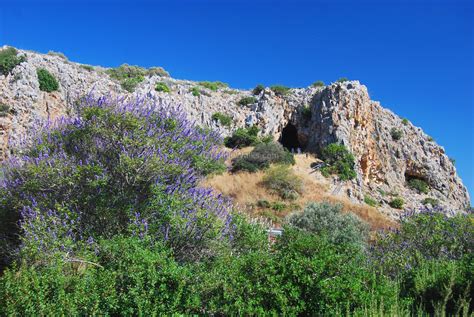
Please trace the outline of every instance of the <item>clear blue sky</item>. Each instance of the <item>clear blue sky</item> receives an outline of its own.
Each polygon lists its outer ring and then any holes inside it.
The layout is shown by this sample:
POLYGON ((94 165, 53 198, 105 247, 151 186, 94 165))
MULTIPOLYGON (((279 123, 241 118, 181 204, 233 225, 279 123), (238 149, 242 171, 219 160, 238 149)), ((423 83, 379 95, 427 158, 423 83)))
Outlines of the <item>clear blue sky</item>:
POLYGON ((458 171, 473 196, 474 192, 474 97, 473 18, 474 6, 471 0, 413 1, 329 1, 228 1, 128 1, 42 1, 0 0, 0 43, 42 52, 51 50, 63 52, 73 61, 106 66, 116 66, 124 62, 146 66, 163 66, 176 78, 199 80, 222 80, 237 88, 250 88, 259 83, 268 85, 277 83, 295 87, 306 86, 317 80, 331 82, 342 76, 358 80, 367 85, 372 98, 421 127, 446 149, 449 156, 455 158, 458 171))

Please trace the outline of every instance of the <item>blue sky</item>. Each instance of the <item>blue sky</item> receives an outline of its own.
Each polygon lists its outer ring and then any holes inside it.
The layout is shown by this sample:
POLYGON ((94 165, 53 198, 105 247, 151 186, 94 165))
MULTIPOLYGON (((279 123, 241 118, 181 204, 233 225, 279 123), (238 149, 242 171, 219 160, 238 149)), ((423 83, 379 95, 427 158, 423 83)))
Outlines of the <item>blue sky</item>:
POLYGON ((345 1, 341 0, 325 1, 204 1, 42 1, 0 0, 0 43, 42 52, 51 50, 63 52, 73 61, 106 66, 116 66, 124 62, 145 66, 162 66, 177 78, 196 80, 221 80, 237 88, 250 88, 258 84, 283 84, 294 87, 306 86, 317 80, 332 82, 342 76, 359 80, 368 87, 372 98, 421 127, 446 149, 449 156, 455 158, 458 171, 473 197, 474 193, 474 51, 474 1, 451 0, 439 1, 345 1))

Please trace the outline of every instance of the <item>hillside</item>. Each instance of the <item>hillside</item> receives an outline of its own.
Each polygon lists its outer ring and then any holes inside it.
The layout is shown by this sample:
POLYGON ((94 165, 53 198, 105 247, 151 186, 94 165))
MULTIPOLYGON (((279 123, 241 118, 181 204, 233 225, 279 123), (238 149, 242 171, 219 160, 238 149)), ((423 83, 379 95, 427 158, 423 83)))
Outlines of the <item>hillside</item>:
MULTIPOLYGON (((105 68, 74 63, 57 54, 41 54, 29 51, 19 50, 17 55, 25 57, 25 61, 16 66, 8 76, 0 75, 0 102, 10 110, 0 117, 0 157, 4 159, 9 156, 9 149, 29 135, 35 127, 35 122, 41 119, 54 119, 72 113, 77 99, 91 92, 98 95, 104 94, 134 96, 151 96, 160 106, 179 105, 187 117, 201 125, 217 129, 223 136, 230 135, 236 128, 256 124, 263 135, 273 135, 275 140, 283 140, 287 148, 299 148, 308 153, 318 156, 323 147, 334 142, 343 143, 355 156, 357 177, 353 180, 343 182, 329 180, 319 195, 334 193, 352 204, 362 204, 366 197, 376 201, 380 210, 390 217, 396 217, 404 210, 420 209, 427 198, 435 200, 452 213, 466 209, 469 205, 469 196, 452 163, 442 147, 417 127, 371 100, 365 86, 356 81, 337 82, 326 86, 291 89, 264 89, 255 94, 250 90, 233 89, 218 83, 204 83, 175 79, 159 68, 139 75, 126 74, 131 77, 124 80, 105 68), (59 81, 59 91, 45 92, 40 90, 36 71, 41 68, 48 70, 59 81), (410 180, 419 180, 429 185, 429 191, 421 192, 408 186, 410 180), (232 122, 228 127, 211 118, 216 112, 231 116, 232 122), (403 209, 390 208, 389 203, 395 197, 404 197, 403 209), (135 76, 141 79, 134 82, 135 76), (164 88, 156 89, 157 84, 164 88)), ((309 166, 302 166, 302 174, 309 172, 309 166)))

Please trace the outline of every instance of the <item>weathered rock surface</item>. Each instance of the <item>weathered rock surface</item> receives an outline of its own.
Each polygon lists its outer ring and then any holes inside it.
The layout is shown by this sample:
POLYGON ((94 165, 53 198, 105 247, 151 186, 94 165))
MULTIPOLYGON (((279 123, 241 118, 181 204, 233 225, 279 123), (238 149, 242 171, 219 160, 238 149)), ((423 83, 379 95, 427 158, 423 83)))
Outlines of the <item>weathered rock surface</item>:
POLYGON ((270 134, 279 139, 284 128, 289 124, 296 129, 299 145, 307 151, 317 153, 326 145, 333 142, 343 142, 356 157, 357 180, 334 186, 335 194, 348 195, 355 201, 362 201, 365 194, 382 202, 381 209, 392 214, 398 213, 386 205, 396 193, 406 201, 405 209, 419 208, 423 199, 429 197, 437 199, 452 211, 465 210, 470 204, 467 191, 443 148, 437 144, 419 128, 409 123, 404 124, 401 118, 370 99, 366 87, 355 81, 336 83, 318 88, 292 89, 290 95, 278 96, 268 89, 261 92, 255 104, 244 106, 237 105, 241 97, 252 96, 252 91, 223 88, 215 92, 201 87, 203 94, 195 97, 190 90, 199 84, 195 82, 155 76, 148 77, 138 86, 133 94, 129 94, 100 67, 89 70, 76 63, 70 62, 60 57, 19 50, 19 54, 26 55, 27 60, 14 68, 12 74, 5 76, 0 75, 0 102, 11 107, 11 113, 4 117, 0 117, 0 160, 9 156, 9 145, 30 134, 36 120, 52 119, 69 114, 76 99, 87 93, 135 96, 147 94, 162 104, 181 107, 196 123, 217 129, 224 135, 230 134, 233 129, 250 124, 257 124, 264 134, 270 134), (52 93, 40 92, 36 72, 36 68, 45 68, 57 78, 60 84, 60 90, 52 93), (409 178, 423 179, 430 184, 430 194, 420 194, 406 186, 409 178), (233 125, 229 128, 221 126, 210 117, 216 112, 226 113, 233 118, 233 125), (172 89, 170 93, 154 91, 155 83, 163 81, 172 89), (394 128, 402 133, 400 140, 393 140, 391 133, 394 128), (303 115, 303 107, 310 107, 312 116, 303 115))

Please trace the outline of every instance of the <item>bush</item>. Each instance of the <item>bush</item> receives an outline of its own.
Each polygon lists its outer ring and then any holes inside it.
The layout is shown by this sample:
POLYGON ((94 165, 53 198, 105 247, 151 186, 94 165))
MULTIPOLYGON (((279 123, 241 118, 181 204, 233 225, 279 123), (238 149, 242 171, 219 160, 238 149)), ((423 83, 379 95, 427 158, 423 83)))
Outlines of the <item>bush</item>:
POLYGON ((56 91, 59 89, 59 84, 56 79, 50 72, 45 69, 39 68, 41 69, 37 69, 37 75, 39 83, 39 87, 41 91, 51 92, 56 91))
POLYGON ((438 200, 434 198, 428 198, 430 197, 423 199, 422 204, 427 205, 431 205, 433 207, 437 207, 439 205, 439 201, 438 200))
POLYGON ((261 92, 265 90, 265 87, 263 85, 259 84, 252 90, 252 94, 255 95, 260 95, 261 92))
POLYGON ((395 198, 389 202, 390 207, 397 209, 402 209, 404 204, 404 200, 401 198, 395 198))
POLYGON ((8 115, 10 111, 10 107, 7 105, 0 103, 0 117, 6 117, 8 115))
POLYGON ((221 125, 229 127, 232 123, 233 121, 232 117, 229 116, 221 113, 219 112, 217 112, 212 115, 212 120, 219 122, 221 125))
POLYGON ((402 119, 402 124, 404 125, 408 125, 409 124, 409 120, 405 118, 402 119))
POLYGON ((155 87, 155 91, 159 92, 163 92, 167 93, 171 92, 170 88, 166 85, 167 84, 163 82, 160 82, 156 83, 155 87))
POLYGON ((312 116, 312 111, 310 106, 307 105, 302 108, 301 113, 304 119, 306 120, 310 120, 312 116))
POLYGON ((241 98, 238 103, 241 106, 247 106, 251 104, 255 104, 257 101, 257 99, 255 97, 251 96, 247 96, 242 98, 241 98))
POLYGON ((276 94, 274 95, 280 96, 284 96, 289 94, 291 89, 288 87, 280 85, 274 85, 269 88, 276 94))
POLYGON ((338 79, 337 82, 339 83, 343 83, 349 81, 349 79, 345 77, 342 77, 338 79))
POLYGON ((369 196, 364 196, 364 202, 368 205, 372 207, 376 207, 378 206, 378 202, 376 200, 369 196))
POLYGON ((22 250, 39 255, 44 259, 63 250, 73 256, 83 239, 90 237, 96 240, 133 231, 138 235, 147 234, 158 240, 164 240, 174 251, 176 257, 184 258, 209 254, 211 251, 199 251, 208 248, 213 235, 228 237, 231 206, 226 199, 219 198, 210 190, 196 187, 201 176, 224 169, 223 154, 220 150, 221 140, 218 134, 197 129, 193 124, 182 117, 178 110, 153 104, 152 100, 144 98, 131 102, 102 98, 96 99, 91 96, 82 100, 76 117, 37 130, 45 132, 37 137, 31 148, 22 150, 20 157, 14 161, 22 164, 11 164, 5 167, 5 181, 0 189, 0 217, 5 220, 0 225, 0 236, 9 237, 12 243, 17 243, 17 233, 21 232, 22 250), (194 252, 187 252, 190 247, 194 252))
POLYGON ((94 67, 90 65, 82 64, 81 63, 80 67, 90 72, 92 72, 94 69, 94 67))
POLYGON ((248 146, 255 145, 258 141, 258 135, 259 131, 258 127, 254 125, 250 127, 244 128, 239 128, 233 132, 233 135, 225 138, 224 143, 226 147, 233 148, 242 148, 248 146))
POLYGON ((170 77, 170 75, 166 70, 161 67, 150 67, 146 72, 146 76, 153 76, 166 77, 170 77))
POLYGON ((270 202, 268 200, 262 199, 263 200, 258 200, 257 202, 257 206, 261 208, 270 208, 271 206, 270 202))
POLYGON ((324 87, 325 85, 323 81, 318 81, 314 82, 311 86, 314 87, 324 87))
POLYGON ((459 214, 452 217, 446 215, 446 211, 438 208, 422 210, 417 214, 407 216, 402 219, 399 230, 387 231, 379 234, 371 253, 374 264, 379 265, 382 272, 396 279, 401 281, 401 296, 414 299, 413 307, 420 307, 430 314, 440 315, 459 315, 459 310, 469 310, 468 299, 474 296, 473 271, 474 227, 473 215, 465 215, 459 214))
POLYGON ((11 47, 10 47, 0 50, 0 74, 6 76, 11 73, 14 68, 18 65, 26 60, 25 56, 22 56, 18 57, 18 52, 15 48, 11 47))
POLYGON ((288 222, 290 225, 317 235, 323 235, 327 237, 330 242, 337 244, 350 244, 361 248, 365 248, 368 237, 368 225, 352 213, 342 214, 342 205, 335 205, 327 203, 309 203, 304 209, 302 213, 297 213, 290 216, 288 222))
POLYGON ((354 169, 355 164, 353 155, 352 155, 343 144, 333 143, 326 146, 322 151, 322 158, 327 165, 321 168, 321 171, 324 176, 328 176, 332 174, 335 174, 339 176, 341 180, 349 180, 355 178, 357 175, 354 169))
POLYGON ((47 55, 60 57, 62 59, 66 61, 68 61, 68 59, 65 55, 65 54, 61 52, 49 51, 47 54, 47 55))
POLYGON ((146 69, 142 67, 129 65, 127 64, 123 64, 116 68, 111 68, 106 71, 111 78, 119 81, 123 89, 129 92, 133 92, 138 84, 144 80, 144 77, 147 73, 146 69))
POLYGON ((207 81, 203 81, 199 82, 199 85, 213 91, 216 91, 221 88, 225 88, 229 86, 227 85, 229 84, 218 81, 213 82, 207 81))
POLYGON ((283 199, 294 200, 298 198, 303 191, 303 183, 302 179, 294 174, 287 165, 276 165, 267 171, 262 181, 263 185, 272 192, 278 195, 283 199))
POLYGON ((391 136, 393 140, 397 141, 401 139, 403 135, 403 132, 402 131, 395 128, 392 128, 390 132, 391 136))
POLYGON ((413 178, 408 180, 408 185, 410 188, 415 190, 421 193, 427 194, 429 191, 429 187, 428 183, 425 180, 421 179, 413 178))
POLYGON ((198 87, 195 87, 191 88, 190 92, 191 92, 193 96, 197 97, 201 95, 201 92, 199 88, 198 87))
POLYGON ((244 170, 251 172, 267 168, 272 164, 280 163, 281 164, 295 164, 295 161, 292 153, 291 153, 280 144, 278 143, 273 142, 269 143, 261 143, 257 144, 253 150, 247 155, 242 155, 232 160, 233 171, 237 171, 244 170))

